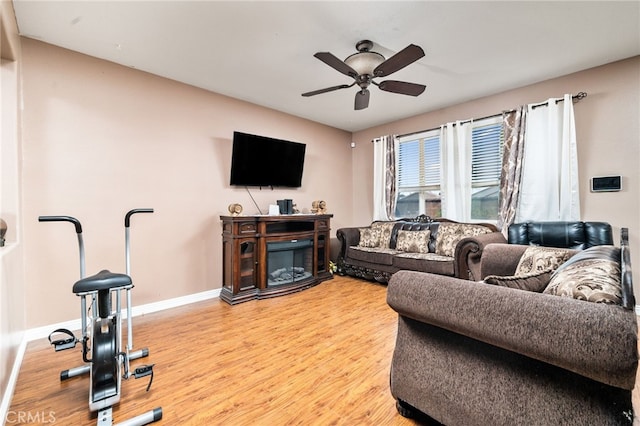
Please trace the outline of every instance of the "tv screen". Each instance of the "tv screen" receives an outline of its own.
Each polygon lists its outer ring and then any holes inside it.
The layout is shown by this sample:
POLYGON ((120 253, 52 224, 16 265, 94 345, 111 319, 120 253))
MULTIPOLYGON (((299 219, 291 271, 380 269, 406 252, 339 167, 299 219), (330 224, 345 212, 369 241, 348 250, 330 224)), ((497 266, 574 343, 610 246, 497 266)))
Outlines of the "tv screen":
POLYGON ((301 182, 303 170, 306 144, 250 134, 234 131, 230 181, 230 185, 245 186, 301 187, 301 182))

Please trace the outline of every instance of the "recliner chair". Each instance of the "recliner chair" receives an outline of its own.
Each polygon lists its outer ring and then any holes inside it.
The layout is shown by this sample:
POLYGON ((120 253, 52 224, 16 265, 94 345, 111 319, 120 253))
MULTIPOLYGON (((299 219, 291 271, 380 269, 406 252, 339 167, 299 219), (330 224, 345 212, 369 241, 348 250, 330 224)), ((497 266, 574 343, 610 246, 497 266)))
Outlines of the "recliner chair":
POLYGON ((508 233, 508 243, 513 244, 534 245, 582 250, 597 245, 613 245, 612 228, 610 224, 603 222, 559 221, 551 222, 531 222, 515 223, 509 226, 508 233))
POLYGON ((612 229, 611 225, 605 222, 557 221, 530 221, 511 224, 508 229, 507 239, 500 233, 493 233, 466 238, 465 241, 468 254, 465 258, 467 265, 459 267, 460 271, 466 271, 467 275, 460 273, 458 277, 477 281, 480 276, 480 262, 484 248, 487 244, 502 243, 525 245, 534 245, 581 250, 598 245, 613 245, 612 229))

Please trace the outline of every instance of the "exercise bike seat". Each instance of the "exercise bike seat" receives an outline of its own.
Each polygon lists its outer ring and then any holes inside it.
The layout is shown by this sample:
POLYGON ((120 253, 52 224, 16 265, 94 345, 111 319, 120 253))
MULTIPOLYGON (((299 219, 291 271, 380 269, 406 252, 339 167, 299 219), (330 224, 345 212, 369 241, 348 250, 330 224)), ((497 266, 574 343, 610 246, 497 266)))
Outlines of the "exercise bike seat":
POLYGON ((107 270, 103 270, 98 273, 89 277, 84 278, 76 282, 73 286, 73 293, 78 294, 87 293, 121 287, 132 285, 132 281, 129 275, 118 273, 113 273, 107 270))

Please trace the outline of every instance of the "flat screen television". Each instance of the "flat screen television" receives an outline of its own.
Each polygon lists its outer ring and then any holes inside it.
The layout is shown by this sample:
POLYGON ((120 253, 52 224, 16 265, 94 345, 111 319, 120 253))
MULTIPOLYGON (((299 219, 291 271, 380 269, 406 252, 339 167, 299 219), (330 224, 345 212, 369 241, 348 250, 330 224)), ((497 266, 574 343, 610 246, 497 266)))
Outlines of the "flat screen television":
POLYGON ((235 131, 233 139, 232 161, 231 165, 230 184, 240 186, 301 187, 306 145, 302 143, 295 142, 255 135, 235 131))

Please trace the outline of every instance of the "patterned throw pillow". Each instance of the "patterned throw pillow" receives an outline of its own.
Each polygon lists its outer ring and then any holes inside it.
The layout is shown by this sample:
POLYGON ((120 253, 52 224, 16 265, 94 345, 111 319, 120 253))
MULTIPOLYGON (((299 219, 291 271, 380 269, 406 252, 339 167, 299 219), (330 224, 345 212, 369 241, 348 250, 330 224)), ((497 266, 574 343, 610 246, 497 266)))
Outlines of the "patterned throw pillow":
POLYGON ((622 305, 622 294, 620 260, 620 249, 610 246, 596 246, 583 251, 575 256, 555 271, 544 293, 600 303, 615 304, 622 305))
POLYGON ((380 233, 378 229, 372 228, 359 228, 360 236, 358 247, 365 247, 370 248, 379 247, 380 239, 380 233))
POLYGON ((396 249, 403 252, 422 253, 429 253, 429 246, 430 230, 416 231, 412 231, 398 230, 396 249))
POLYGON ((485 277, 484 282, 490 284, 534 292, 542 292, 547 286, 550 280, 553 270, 549 269, 540 272, 536 271, 529 274, 518 276, 498 276, 492 275, 485 277))
POLYGON ((618 263, 608 260, 602 259, 600 260, 587 260, 580 262, 574 264, 553 275, 551 280, 544 293, 600 303, 617 304, 622 305, 622 291, 620 279, 621 271, 618 263))
POLYGON ((390 241, 393 228, 397 222, 390 221, 388 222, 373 222, 370 228, 378 230, 380 236, 380 240, 379 247, 385 248, 389 248, 390 241))
POLYGON ((459 241, 467 237, 476 236, 493 232, 491 229, 481 225, 466 224, 450 223, 440 223, 436 237, 436 247, 435 252, 440 255, 453 257, 455 252, 455 248, 459 241))
POLYGON ((571 250, 567 249, 555 248, 536 246, 530 246, 524 252, 516 268, 515 275, 520 276, 536 272, 548 270, 554 271, 571 257, 573 253, 571 250))

